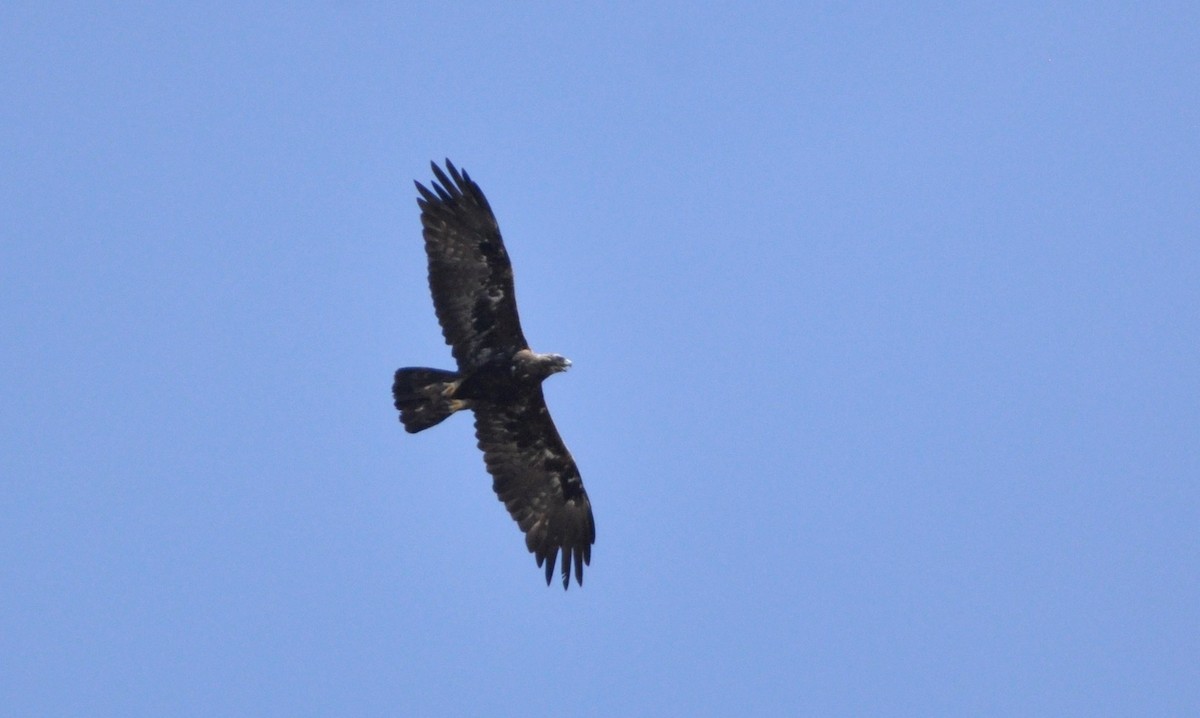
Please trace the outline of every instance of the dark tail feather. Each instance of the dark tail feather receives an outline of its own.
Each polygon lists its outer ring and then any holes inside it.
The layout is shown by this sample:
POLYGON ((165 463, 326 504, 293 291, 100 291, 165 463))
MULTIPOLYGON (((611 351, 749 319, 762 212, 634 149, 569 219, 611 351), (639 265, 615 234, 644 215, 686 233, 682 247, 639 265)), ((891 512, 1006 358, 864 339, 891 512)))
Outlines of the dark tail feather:
POLYGON ((395 406, 401 413, 400 420, 408 433, 416 433, 440 423, 455 411, 451 397, 443 394, 450 384, 459 378, 455 372, 425 368, 401 368, 395 373, 393 392, 395 406))

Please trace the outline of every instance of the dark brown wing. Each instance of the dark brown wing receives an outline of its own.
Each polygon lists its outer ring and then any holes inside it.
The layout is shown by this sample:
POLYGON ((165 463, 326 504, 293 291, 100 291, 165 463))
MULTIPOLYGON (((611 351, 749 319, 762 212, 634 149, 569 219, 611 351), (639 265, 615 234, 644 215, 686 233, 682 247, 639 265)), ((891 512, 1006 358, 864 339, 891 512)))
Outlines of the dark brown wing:
POLYGON ((527 548, 536 556, 539 567, 545 565, 546 581, 550 583, 558 553, 562 554, 561 570, 564 589, 568 586, 572 563, 577 584, 582 585, 583 566, 590 563, 591 547, 595 540, 595 527, 590 503, 575 463, 559 435, 550 416, 540 387, 533 387, 526 396, 504 405, 478 402, 473 406, 479 448, 483 450, 488 471, 493 477, 493 488, 525 535, 527 548))
POLYGON ((418 182, 416 186, 421 196, 418 200, 429 267, 429 283, 437 317, 460 370, 465 371, 481 367, 494 355, 510 356, 527 345, 520 326, 515 299, 511 264, 500 234, 497 222, 483 193, 465 171, 461 172, 447 159, 446 166, 449 176, 433 163, 432 167, 436 180, 431 191, 418 182))

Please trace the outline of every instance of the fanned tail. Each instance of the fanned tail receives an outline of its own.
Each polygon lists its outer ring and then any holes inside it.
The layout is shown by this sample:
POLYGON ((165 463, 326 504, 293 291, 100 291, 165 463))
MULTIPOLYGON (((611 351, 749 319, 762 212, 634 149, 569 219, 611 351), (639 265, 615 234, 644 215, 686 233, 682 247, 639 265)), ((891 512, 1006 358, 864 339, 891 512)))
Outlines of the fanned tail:
POLYGON ((452 398, 458 377, 455 372, 426 368, 403 368, 396 371, 394 379, 393 392, 395 406, 400 412, 400 420, 408 433, 416 433, 440 423, 462 406, 452 398))

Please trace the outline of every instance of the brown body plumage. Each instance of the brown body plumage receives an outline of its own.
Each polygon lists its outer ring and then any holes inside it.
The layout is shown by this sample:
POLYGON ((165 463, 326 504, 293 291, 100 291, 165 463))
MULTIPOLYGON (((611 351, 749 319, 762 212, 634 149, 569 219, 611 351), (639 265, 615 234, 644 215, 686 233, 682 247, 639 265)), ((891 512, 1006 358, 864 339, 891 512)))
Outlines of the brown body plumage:
POLYGON ((525 534, 527 548, 536 556, 549 584, 560 552, 563 587, 567 588, 572 571, 581 585, 583 566, 589 564, 595 529, 591 506, 579 473, 550 416, 541 389, 542 380, 571 366, 561 355, 532 353, 522 333, 516 306, 511 265, 494 216, 479 186, 447 160, 445 173, 435 163, 433 191, 417 183, 429 273, 429 281, 437 317, 459 368, 457 372, 425 368, 407 368, 396 371, 393 388, 394 401, 406 430, 413 434, 436 424, 458 410, 474 411, 476 434, 495 492, 525 534))

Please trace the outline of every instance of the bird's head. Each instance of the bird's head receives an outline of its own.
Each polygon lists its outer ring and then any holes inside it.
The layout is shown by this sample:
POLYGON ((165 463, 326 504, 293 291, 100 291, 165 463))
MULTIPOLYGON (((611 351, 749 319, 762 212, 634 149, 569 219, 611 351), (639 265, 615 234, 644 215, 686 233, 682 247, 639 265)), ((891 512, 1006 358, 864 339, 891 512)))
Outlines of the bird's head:
POLYGON ((540 382, 549 376, 553 374, 565 371, 571 364, 570 360, 560 354, 541 354, 535 353, 528 349, 523 349, 514 356, 512 369, 514 377, 526 380, 532 379, 540 382))
POLYGON ((571 367, 572 363, 568 358, 559 354, 544 354, 549 373, 553 373, 564 372, 571 367))

